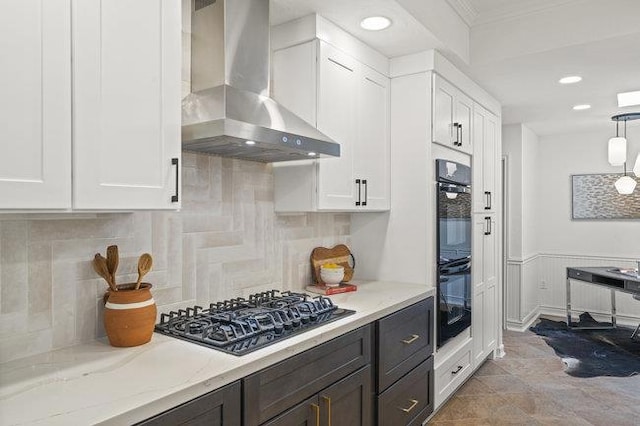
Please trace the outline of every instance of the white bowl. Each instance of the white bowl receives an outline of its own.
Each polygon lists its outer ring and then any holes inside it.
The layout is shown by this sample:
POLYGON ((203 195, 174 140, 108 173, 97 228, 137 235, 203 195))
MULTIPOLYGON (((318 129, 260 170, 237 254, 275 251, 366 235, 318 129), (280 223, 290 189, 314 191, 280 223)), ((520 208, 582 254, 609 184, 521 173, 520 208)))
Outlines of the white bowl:
POLYGON ((323 282, 328 286, 338 286, 344 278, 344 267, 336 268, 326 268, 320 267, 320 277, 323 282))

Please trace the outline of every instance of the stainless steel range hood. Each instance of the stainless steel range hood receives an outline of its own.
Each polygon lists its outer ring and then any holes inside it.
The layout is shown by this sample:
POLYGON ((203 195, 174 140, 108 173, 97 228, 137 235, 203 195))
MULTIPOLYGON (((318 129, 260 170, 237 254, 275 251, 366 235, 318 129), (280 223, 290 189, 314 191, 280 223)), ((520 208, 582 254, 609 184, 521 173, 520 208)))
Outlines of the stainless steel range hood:
POLYGON ((270 57, 269 34, 269 0, 196 0, 192 20, 192 47, 191 51, 192 93, 183 100, 182 111, 182 147, 186 150, 263 162, 272 162, 315 158, 326 155, 340 156, 340 146, 311 125, 269 98, 269 62, 270 57))

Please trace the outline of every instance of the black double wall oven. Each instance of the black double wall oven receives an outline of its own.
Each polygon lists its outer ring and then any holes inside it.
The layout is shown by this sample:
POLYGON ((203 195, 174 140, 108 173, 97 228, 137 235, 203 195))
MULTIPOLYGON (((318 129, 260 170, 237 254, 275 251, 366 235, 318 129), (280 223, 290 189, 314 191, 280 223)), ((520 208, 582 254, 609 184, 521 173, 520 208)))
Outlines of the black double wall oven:
POLYGON ((439 158, 436 162, 437 180, 437 266, 438 280, 437 295, 438 299, 437 320, 437 346, 439 347, 471 326, 471 307, 472 287, 471 276, 472 216, 471 179, 471 168, 465 165, 439 158))

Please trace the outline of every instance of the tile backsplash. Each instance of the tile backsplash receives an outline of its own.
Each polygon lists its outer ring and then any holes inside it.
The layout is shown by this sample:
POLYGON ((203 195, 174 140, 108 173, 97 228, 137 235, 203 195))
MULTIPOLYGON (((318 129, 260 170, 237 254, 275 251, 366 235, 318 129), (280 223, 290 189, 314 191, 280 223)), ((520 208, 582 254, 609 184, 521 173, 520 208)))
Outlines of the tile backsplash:
POLYGON ((0 362, 7 361, 92 340, 105 335, 102 325, 103 295, 107 287, 92 269, 91 260, 96 252, 105 253, 107 245, 118 244, 121 258, 117 276, 118 283, 135 281, 137 260, 140 253, 149 252, 154 256, 154 268, 144 280, 153 284, 152 291, 160 312, 247 294, 267 289, 302 289, 311 279, 309 256, 313 247, 349 243, 350 215, 337 213, 275 215, 273 200, 273 173, 270 165, 184 152, 183 157, 183 209, 179 212, 141 212, 88 215, 80 218, 66 214, 37 220, 27 214, 0 218, 0 362))

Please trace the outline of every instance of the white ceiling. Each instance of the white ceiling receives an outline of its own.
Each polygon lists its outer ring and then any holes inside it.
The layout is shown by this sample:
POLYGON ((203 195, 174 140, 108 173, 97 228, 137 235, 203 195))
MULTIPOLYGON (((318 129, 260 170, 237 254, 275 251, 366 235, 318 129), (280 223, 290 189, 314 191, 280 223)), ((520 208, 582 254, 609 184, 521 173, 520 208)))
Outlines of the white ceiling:
POLYGON ((388 57, 400 56, 425 50, 440 47, 439 41, 409 13, 394 0, 271 0, 271 24, 276 25, 314 13, 318 14, 329 20, 388 57), (374 32, 362 29, 359 24, 362 19, 375 14, 389 17, 394 24, 384 31, 374 32))
MULTIPOLYGON (((617 109, 616 93, 620 91, 640 90, 640 0, 484 0, 446 0, 470 28, 470 63, 462 68, 503 103, 503 123, 524 123, 539 135, 594 131, 614 128, 608 117, 618 112, 640 110, 640 107, 617 109), (557 82, 560 77, 575 74, 582 75, 583 81, 575 85, 561 86, 557 82), (593 109, 573 112, 571 106, 582 103, 591 104, 593 109)), ((394 0, 272 0, 271 21, 276 24, 314 13, 320 14, 387 56, 394 57, 431 48, 442 48, 441 42, 427 29, 394 0), (378 14, 390 17, 395 23, 390 29, 379 32, 368 32, 358 27, 362 17, 378 14)))

